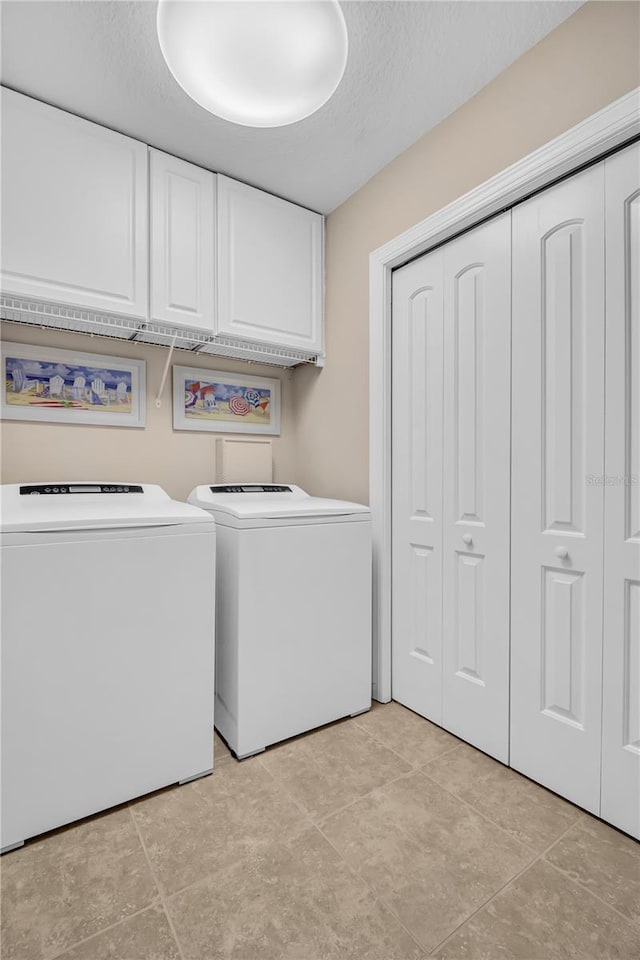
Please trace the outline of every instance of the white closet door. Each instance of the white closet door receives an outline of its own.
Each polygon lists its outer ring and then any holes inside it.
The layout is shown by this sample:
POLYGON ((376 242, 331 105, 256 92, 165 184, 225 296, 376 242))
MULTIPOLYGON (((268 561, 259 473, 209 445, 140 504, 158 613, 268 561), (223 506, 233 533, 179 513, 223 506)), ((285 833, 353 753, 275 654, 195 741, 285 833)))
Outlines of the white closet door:
POLYGON ((606 229, 606 277, 607 299, 606 339, 605 534, 602 776, 601 817, 640 839, 640 146, 636 145, 605 161, 606 229))
POLYGON ((511 220, 509 212, 446 245, 444 249, 444 527, 443 726, 506 764, 509 758, 509 572, 510 432, 511 220))
POLYGON ((393 498, 392 509, 392 697, 437 724, 442 720, 441 686, 442 682, 442 479, 443 252, 436 251, 400 269, 393 276, 393 334, 392 475, 393 498))
POLYGON ((511 765, 592 812, 599 812, 602 666, 603 488, 589 479, 603 474, 604 425, 604 169, 602 163, 528 201, 513 210, 512 572, 511 695, 511 765))

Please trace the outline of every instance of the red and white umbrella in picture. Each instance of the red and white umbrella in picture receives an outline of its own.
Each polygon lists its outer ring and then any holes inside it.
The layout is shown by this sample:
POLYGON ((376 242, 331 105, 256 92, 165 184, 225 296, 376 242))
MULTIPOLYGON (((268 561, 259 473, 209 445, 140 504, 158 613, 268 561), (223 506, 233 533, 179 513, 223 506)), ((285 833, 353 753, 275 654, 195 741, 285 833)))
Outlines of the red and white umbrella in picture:
POLYGON ((232 396, 229 401, 229 408, 232 413, 237 416, 246 416, 250 411, 250 406, 247 400, 241 396, 232 396))

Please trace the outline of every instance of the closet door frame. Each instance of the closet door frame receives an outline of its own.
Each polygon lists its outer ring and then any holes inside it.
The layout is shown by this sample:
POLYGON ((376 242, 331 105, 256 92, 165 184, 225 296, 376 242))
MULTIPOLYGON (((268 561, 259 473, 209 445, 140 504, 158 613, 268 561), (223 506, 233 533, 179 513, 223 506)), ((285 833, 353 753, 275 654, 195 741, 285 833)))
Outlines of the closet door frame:
POLYGON ((374 562, 373 575, 373 671, 372 694, 375 700, 386 702, 391 699, 391 506, 392 501, 391 478, 392 443, 391 414, 391 313, 392 271, 525 198, 640 136, 640 91, 638 87, 391 241, 370 254, 370 499, 372 514, 374 562))

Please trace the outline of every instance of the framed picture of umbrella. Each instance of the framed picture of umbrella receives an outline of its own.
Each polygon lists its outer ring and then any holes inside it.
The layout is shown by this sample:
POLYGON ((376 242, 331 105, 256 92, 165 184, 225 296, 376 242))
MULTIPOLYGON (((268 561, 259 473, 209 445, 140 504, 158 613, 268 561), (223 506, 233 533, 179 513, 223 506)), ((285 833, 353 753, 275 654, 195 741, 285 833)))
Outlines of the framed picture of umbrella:
POLYGON ((173 366, 173 429, 181 430, 278 435, 280 431, 280 380, 234 374, 229 372, 173 366))

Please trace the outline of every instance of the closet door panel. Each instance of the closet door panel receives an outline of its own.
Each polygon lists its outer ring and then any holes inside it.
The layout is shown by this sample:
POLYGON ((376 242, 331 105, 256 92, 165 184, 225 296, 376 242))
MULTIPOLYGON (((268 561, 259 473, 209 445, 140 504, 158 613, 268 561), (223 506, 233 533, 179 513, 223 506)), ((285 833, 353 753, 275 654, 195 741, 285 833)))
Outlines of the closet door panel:
POLYGON ((508 762, 509 716, 509 535, 510 459, 510 334, 511 318, 510 255, 511 239, 510 214, 506 214, 449 243, 444 249, 444 513, 443 726, 504 762, 508 762))
POLYGON ((442 392, 443 332, 442 251, 436 251, 394 273, 392 333, 393 339, 392 473, 393 500, 392 517, 392 697, 437 724, 442 722, 442 442, 442 392))
POLYGON ((640 146, 636 145, 605 161, 606 231, 606 422, 605 445, 605 536, 602 771, 601 816, 640 839, 640 146))
POLYGON ((603 472, 604 420, 604 258, 603 167, 602 163, 522 204, 513 211, 512 559, 511 702, 511 766, 594 812, 599 812, 602 659, 603 489, 597 479, 603 472))

